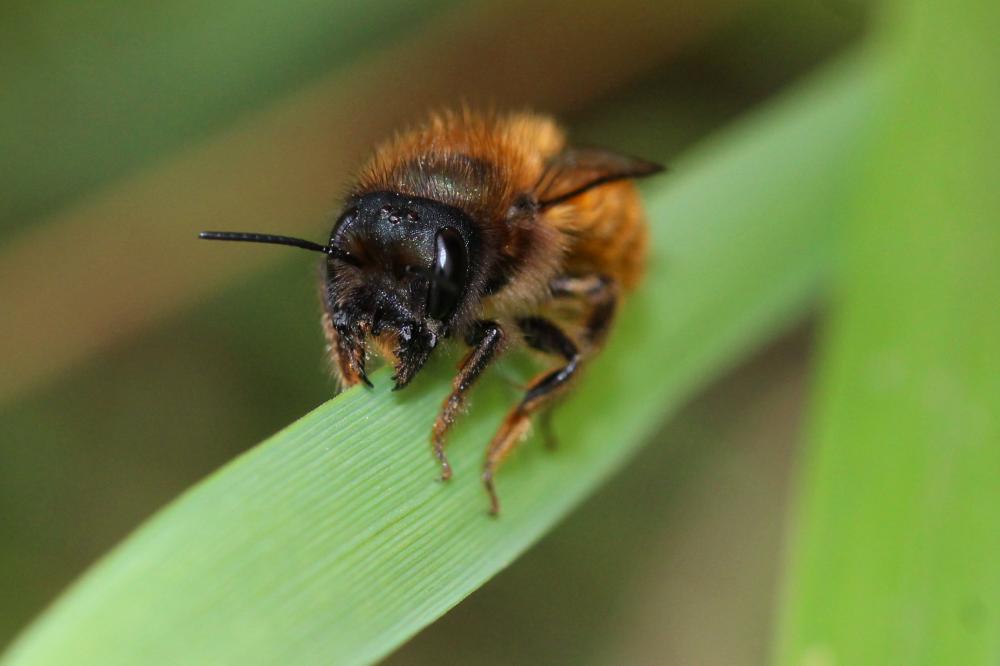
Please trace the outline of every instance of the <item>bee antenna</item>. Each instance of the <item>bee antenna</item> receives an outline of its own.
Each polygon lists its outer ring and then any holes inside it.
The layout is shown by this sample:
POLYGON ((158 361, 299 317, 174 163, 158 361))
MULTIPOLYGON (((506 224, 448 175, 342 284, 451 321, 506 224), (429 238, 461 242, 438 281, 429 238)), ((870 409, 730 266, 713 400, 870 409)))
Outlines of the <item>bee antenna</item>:
POLYGON ((350 261, 350 256, 338 248, 329 245, 325 246, 303 239, 278 235, 243 232, 204 231, 199 233, 199 239, 212 240, 250 242, 272 244, 292 246, 333 256, 346 261, 350 261))

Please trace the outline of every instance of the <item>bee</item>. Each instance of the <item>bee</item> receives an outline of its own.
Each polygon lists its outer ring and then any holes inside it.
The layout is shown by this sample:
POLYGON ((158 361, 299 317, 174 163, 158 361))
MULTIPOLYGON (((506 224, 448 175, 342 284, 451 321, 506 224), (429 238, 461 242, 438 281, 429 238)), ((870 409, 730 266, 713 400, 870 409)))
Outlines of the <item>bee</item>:
POLYGON ((568 146, 564 131, 549 117, 528 113, 477 113, 467 110, 433 114, 425 123, 379 144, 359 172, 325 245, 290 237, 253 233, 207 231, 200 234, 203 239, 288 245, 325 254, 320 273, 321 319, 333 372, 343 387, 371 383, 365 371, 369 345, 394 367, 395 390, 406 387, 442 342, 459 339, 469 346, 431 431, 430 444, 445 481, 453 474, 445 452, 449 429, 467 406, 468 394, 484 371, 511 347, 521 344, 558 360, 555 367, 536 376, 503 421, 486 450, 482 478, 494 516, 501 509, 493 480, 502 462, 528 434, 533 418, 566 392, 584 364, 602 349, 622 297, 640 282, 646 254, 647 227, 633 179, 658 173, 661 165, 603 149, 568 146))

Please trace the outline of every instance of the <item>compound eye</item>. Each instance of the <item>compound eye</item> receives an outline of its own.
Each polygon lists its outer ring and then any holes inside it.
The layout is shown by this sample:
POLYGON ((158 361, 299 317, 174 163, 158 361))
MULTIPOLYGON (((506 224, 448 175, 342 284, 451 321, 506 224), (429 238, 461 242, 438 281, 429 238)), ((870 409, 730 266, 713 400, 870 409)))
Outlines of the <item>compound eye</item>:
POLYGON ((454 313, 467 280, 468 258, 463 238, 455 228, 445 227, 438 231, 435 237, 435 252, 427 303, 427 315, 431 318, 443 322, 448 320, 454 313))

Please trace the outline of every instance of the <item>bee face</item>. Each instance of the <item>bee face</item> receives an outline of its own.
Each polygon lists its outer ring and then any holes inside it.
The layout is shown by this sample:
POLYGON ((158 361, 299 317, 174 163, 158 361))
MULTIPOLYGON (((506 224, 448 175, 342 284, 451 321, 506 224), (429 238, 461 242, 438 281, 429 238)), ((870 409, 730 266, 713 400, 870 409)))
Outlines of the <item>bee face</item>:
POLYGON ((324 292, 334 324, 360 343, 370 335, 396 358, 396 388, 404 387, 421 367, 441 339, 448 336, 465 303, 476 298, 470 287, 473 281, 471 258, 477 254, 479 240, 475 225, 462 210, 435 201, 391 192, 374 192, 352 199, 332 230, 329 245, 333 250, 326 259, 324 292))

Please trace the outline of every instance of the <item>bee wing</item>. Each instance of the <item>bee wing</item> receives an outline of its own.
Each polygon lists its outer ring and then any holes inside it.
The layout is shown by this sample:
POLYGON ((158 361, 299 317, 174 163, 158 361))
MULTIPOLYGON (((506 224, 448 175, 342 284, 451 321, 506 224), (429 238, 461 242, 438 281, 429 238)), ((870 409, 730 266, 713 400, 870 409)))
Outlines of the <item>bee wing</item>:
POLYGON ((646 160, 599 148, 570 148, 551 158, 534 191, 536 199, 542 208, 562 203, 592 188, 615 181, 648 176, 664 170, 661 165, 646 160))

